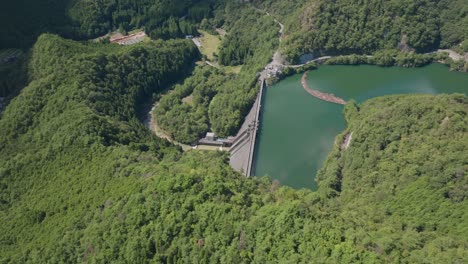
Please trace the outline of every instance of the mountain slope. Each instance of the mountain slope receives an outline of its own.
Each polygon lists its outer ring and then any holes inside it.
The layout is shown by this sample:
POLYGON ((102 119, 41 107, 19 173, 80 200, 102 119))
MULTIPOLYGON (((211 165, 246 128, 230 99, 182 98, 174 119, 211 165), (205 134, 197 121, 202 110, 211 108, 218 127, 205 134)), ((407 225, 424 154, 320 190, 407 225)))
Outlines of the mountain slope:
POLYGON ((337 138, 337 144, 319 175, 319 191, 294 190, 263 178, 246 178, 231 170, 223 153, 181 152, 175 147, 153 136, 136 118, 139 102, 153 92, 158 92, 159 82, 176 80, 197 56, 192 43, 184 41, 157 42, 128 47, 81 44, 44 34, 34 48, 29 66, 31 82, 8 106, 0 120, 0 222, 0 262, 10 263, 75 262, 202 262, 307 262, 313 259, 318 262, 462 262, 467 260, 467 242, 466 157, 467 97, 462 95, 420 96, 395 96, 373 99, 360 106, 351 103, 346 106, 347 130, 337 138), (349 148, 340 151, 339 143, 347 132, 353 132, 349 148))
POLYGON ((284 21, 286 26, 286 41, 284 47, 284 53, 293 61, 304 53, 325 54, 370 54, 376 51, 386 49, 397 49, 405 51, 415 51, 421 53, 435 50, 439 48, 449 48, 464 43, 461 48, 466 49, 468 41, 468 17, 466 13, 468 9, 467 1, 402 0, 388 1, 377 0, 369 1, 327 1, 323 0, 295 1, 267 0, 269 1, 253 1, 256 5, 270 11, 284 21))

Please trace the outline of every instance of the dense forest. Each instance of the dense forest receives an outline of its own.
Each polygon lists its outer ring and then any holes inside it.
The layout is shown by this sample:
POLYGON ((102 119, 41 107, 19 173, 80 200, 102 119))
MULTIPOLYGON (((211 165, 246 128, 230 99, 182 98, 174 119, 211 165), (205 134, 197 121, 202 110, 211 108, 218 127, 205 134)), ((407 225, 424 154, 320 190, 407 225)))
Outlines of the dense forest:
POLYGON ((196 34, 195 24, 206 18, 212 16, 213 9, 222 1, 203 0, 197 1, 177 0, 173 1, 163 0, 150 1, 146 0, 101 0, 97 1, 77 0, 41 0, 37 1, 27 0, 9 1, 3 4, 0 10, 0 33, 2 37, 0 41, 0 48, 7 48, 16 47, 25 48, 32 45, 40 33, 47 32, 58 33, 63 36, 76 39, 85 39, 94 38, 105 34, 113 30, 119 30, 123 32, 137 28, 144 28, 151 37, 155 39, 160 38, 164 39, 182 37, 186 34, 196 34))
MULTIPOLYGON (((160 87, 186 74, 197 54, 189 41, 175 41, 148 43, 133 47, 123 47, 100 44, 81 44, 51 35, 42 35, 34 47, 29 65, 30 83, 10 104, 0 118, 0 202, 0 262, 58 263, 93 262, 201 262, 307 262, 313 259, 319 262, 419 262, 458 263, 467 261, 466 184, 467 135, 466 131, 468 98, 463 95, 432 95, 392 96, 374 99, 360 105, 351 102, 344 108, 349 127, 337 139, 337 144, 319 174, 317 191, 290 189, 264 178, 245 178, 227 166, 225 153, 185 152, 152 135, 138 120, 136 105, 141 98, 161 91, 160 87), (353 139, 348 149, 339 148, 344 135, 353 132, 353 139), (155 76, 151 80, 141 76, 155 76)), ((198 74, 217 74, 201 68, 198 74)))
MULTIPOLYGON (((187 34, 197 35, 196 25, 204 19, 213 16, 213 11, 219 5, 223 5, 223 1, 212 1, 208 0, 196 1, 179 0, 175 1, 160 0, 156 1, 139 0, 135 1, 123 0, 101 0, 97 1, 77 0, 22 0, 3 3, 0 9, 0 51, 4 48, 20 48, 26 52, 33 45, 40 34, 45 32, 58 34, 63 37, 78 40, 86 40, 95 38, 117 30, 124 34, 131 30, 142 29, 152 38, 157 39, 183 38, 187 34)), ((4 97, 15 93, 25 85, 26 73, 22 68, 24 55, 14 63, 4 65, 0 55, 0 96, 4 97)))
MULTIPOLYGON (((202 22, 198 25, 212 31, 220 26, 230 32, 223 41, 219 53, 219 63, 223 65, 243 65, 241 72, 229 82, 219 83, 215 94, 207 103, 208 111, 198 112, 198 117, 209 121, 208 127, 200 124, 189 128, 190 139, 210 129, 222 136, 228 136, 236 133, 255 98, 258 88, 256 84, 257 74, 269 61, 278 44, 277 32, 279 28, 272 18, 246 4, 234 2, 215 1, 215 3, 204 1, 196 4, 189 1, 172 2, 162 1, 151 2, 143 1, 146 5, 131 2, 106 0, 97 2, 83 1, 76 1, 71 5, 67 6, 70 18, 73 22, 65 35, 57 28, 53 27, 29 29, 22 43, 28 44, 34 39, 25 40, 36 34, 43 31, 59 32, 63 35, 79 39, 98 36, 119 28, 124 32, 129 29, 143 27, 152 39, 161 39, 181 37, 192 32, 182 30, 181 21, 189 21, 192 29, 197 22, 202 22), (131 10, 139 10, 137 13, 118 16, 122 13, 134 12, 131 10), (139 18, 139 12, 150 20, 139 18), (124 25, 122 30, 122 21, 129 22, 124 25), (175 21, 177 25, 170 26, 175 21)), ((0 88, 9 93, 17 90, 19 81, 23 81, 24 77, 14 82, 10 81, 10 71, 0 72, 0 88)), ((178 116, 180 122, 188 117, 178 116)), ((8 46, 7 38, 2 45, 8 46)), ((16 39, 11 40, 16 43, 21 43, 16 39)), ((173 130, 181 128, 173 125, 173 130)), ((52 5, 53 1, 47 3, 52 5)), ((44 22, 44 26, 49 25, 44 22)))
MULTIPOLYGON (((182 38, 186 35, 198 35, 197 27, 213 32, 218 27, 229 31, 217 55, 219 63, 227 65, 257 64, 245 70, 250 76, 241 79, 252 80, 251 76, 257 72, 277 44, 275 37, 277 30, 272 18, 264 15, 267 10, 286 25, 285 34, 285 41, 282 46, 283 55, 291 62, 296 62, 300 55, 307 53, 317 55, 327 55, 372 54, 376 52, 384 52, 392 54, 396 52, 412 52, 423 53, 432 51, 438 48, 451 48, 459 52, 468 51, 468 21, 466 0, 434 0, 353 1, 296 0, 292 1, 270 0, 248 2, 224 0, 173 1, 161 0, 154 1, 104 0, 97 1, 75 0, 41 0, 37 1, 24 0, 5 3, 0 10, 0 48, 20 48, 27 50, 41 33, 46 32, 57 33, 64 37, 79 40, 94 38, 116 30, 125 33, 134 29, 143 29, 153 39, 182 38)), ((25 75, 15 70, 0 68, 0 87, 3 96, 18 90, 18 82, 23 81, 25 75)), ((214 129, 220 134, 231 134, 241 121, 233 111, 234 107, 228 106, 229 111, 220 116, 226 115, 229 120, 225 123, 211 111, 210 117, 214 129)), ((250 105, 253 101, 250 94, 243 102, 234 104, 242 117, 245 112, 245 105, 250 105)), ((450 62, 452 69, 466 71, 468 63, 450 62)), ((246 80, 238 85, 234 90, 238 91, 240 86, 252 87, 246 80)), ((223 103, 232 104, 223 99, 216 99, 214 104, 223 103)))
POLYGON ((1 257, 12 256, 6 251, 17 248, 16 243, 25 243, 21 250, 28 251, 28 241, 44 245, 51 245, 68 230, 77 228, 85 212, 93 208, 101 195, 121 195, 132 189, 135 184, 127 177, 140 170, 145 171, 143 167, 132 169, 139 159, 146 159, 148 163, 157 163, 166 157, 175 157, 179 155, 176 148, 150 134, 137 118, 136 107, 143 97, 147 97, 187 73, 193 60, 198 56, 195 46, 188 41, 155 42, 133 47, 122 47, 101 44, 85 45, 62 39, 53 35, 42 35, 34 47, 28 67, 30 83, 2 114, 0 121, 1 131, 0 144, 1 216, 2 220, 1 257), (45 218, 55 219, 46 226, 36 229, 45 218), (23 232, 16 228, 26 228, 23 232))
POLYGON ((213 98, 223 86, 225 82, 229 81, 229 77, 224 75, 217 70, 208 66, 196 68, 191 77, 187 78, 183 84, 175 86, 171 93, 164 96, 160 99, 154 112, 158 126, 168 133, 171 138, 179 142, 191 144, 195 142, 199 139, 204 137, 205 133, 209 131, 210 125, 208 114, 209 105, 213 98))
POLYGON ((70 16, 76 27, 75 32, 81 36, 93 36, 102 35, 114 29, 118 29, 124 32, 136 28, 143 28, 147 31, 148 35, 154 39, 160 38, 164 39, 182 37, 187 34, 197 34, 195 24, 206 18, 210 17, 217 1, 204 0, 196 1, 178 0, 174 1, 162 0, 153 1, 141 0, 119 0, 87 1, 79 0, 74 2, 69 11, 70 16))
POLYGON ((361 54, 333 58, 329 63, 371 63, 409 67, 429 63, 439 55, 401 53, 397 50, 422 52, 441 47, 467 47, 466 2, 462 0, 349 1, 301 0, 229 1, 107 0, 91 1, 24 0, 5 3, 0 11, 0 48, 19 47, 27 51, 19 60, 0 69, 0 87, 9 95, 8 104, 0 116, 0 263, 309 263, 468 263, 468 152, 468 97, 464 95, 418 95, 388 96, 372 99, 359 105, 352 101, 343 108, 348 128, 336 137, 334 147, 317 176, 318 190, 291 189, 265 177, 246 178, 229 167, 227 153, 186 151, 155 136, 139 121, 143 105, 154 98, 159 100, 155 112, 161 126, 177 140, 189 143, 210 129, 224 137, 235 133, 256 96, 258 72, 269 62, 274 51, 279 47, 277 17, 286 24, 285 40, 281 47, 292 60, 303 52, 347 54, 361 54), (198 27, 214 32, 217 27, 228 31, 215 57, 221 69, 194 63, 204 59, 190 40, 176 39, 194 31, 198 27), (154 40, 128 46, 83 41, 118 29, 124 32, 142 27, 154 40), (242 65, 239 73, 226 73, 222 66, 242 65), (350 138, 349 147, 341 143, 350 138), (362 54, 373 53, 372 59, 362 54))
POLYGON ((269 0, 265 1, 254 1, 254 3, 273 12, 284 21, 286 26, 287 42, 284 48, 284 53, 292 60, 296 60, 302 53, 328 54, 371 54, 377 50, 388 49, 399 49, 403 51, 415 51, 421 53, 430 51, 440 48, 448 48, 455 47, 468 52, 468 29, 467 2, 462 0, 426 0, 408 1, 404 0, 386 1, 354 1, 350 0, 340 1, 311 0, 299 1, 284 1, 269 0))
MULTIPOLYGON (((224 83, 218 93, 211 102, 209 108, 209 117, 211 125, 211 129, 221 136, 235 135, 242 122, 245 115, 249 112, 250 108, 254 101, 259 89, 258 81, 258 74, 270 60, 275 50, 279 45, 277 36, 280 27, 274 22, 272 17, 267 16, 263 13, 255 10, 248 6, 236 4, 227 4, 224 10, 225 26, 230 33, 223 41, 219 53, 219 62, 224 65, 232 65, 243 64, 242 69, 240 73, 230 81, 224 83), (245 47, 242 51, 234 46, 245 47)), ((219 20, 219 12, 214 20, 219 20)))
MULTIPOLYGON (((468 21, 466 0, 436 0, 354 1, 296 0, 292 1, 276 0, 253 0, 253 5, 271 12, 285 23, 288 42, 285 46, 285 54, 293 59, 305 52, 344 54, 357 53, 371 53, 377 50, 397 48, 425 52, 440 48, 460 47, 468 51, 468 21)), ((22 0, 5 2, 0 11, 1 32, 0 48, 11 47, 27 47, 32 45, 39 34, 43 32, 54 32, 66 37, 81 39, 96 37, 118 29, 123 32, 137 28, 144 28, 152 38, 173 38, 182 37, 186 34, 197 34, 196 27, 201 21, 203 27, 213 27, 222 26, 226 20, 231 20, 224 15, 241 19, 242 10, 239 6, 239 1, 219 0, 199 0, 195 1, 179 0, 174 1, 162 0, 153 1, 141 0, 103 0, 97 1, 75 0, 59 1, 55 0, 41 1, 22 0), (239 9, 229 13, 224 12, 225 5, 236 5, 239 9)), ((231 55, 226 63, 241 63, 241 56, 250 52, 249 46, 242 45, 242 39, 256 37, 252 35, 240 34, 235 29, 232 33, 230 47, 237 46, 236 54, 231 55)), ((249 26, 254 29, 254 23, 249 26)))
POLYGON ((195 141, 208 131, 212 130, 218 135, 224 137, 236 134, 255 99, 259 86, 257 82, 258 74, 269 61, 278 45, 278 36, 279 26, 274 22, 273 18, 244 4, 228 3, 222 9, 218 9, 215 15, 209 24, 213 27, 223 27, 230 33, 222 40, 217 56, 217 62, 221 65, 243 65, 238 74, 226 73, 221 70, 211 69, 203 69, 195 70, 193 74, 183 85, 175 87, 174 93, 163 96, 156 109, 155 114, 160 126, 164 129, 176 140, 186 143, 190 143, 195 141), (182 102, 185 97, 193 98, 192 105, 182 102))

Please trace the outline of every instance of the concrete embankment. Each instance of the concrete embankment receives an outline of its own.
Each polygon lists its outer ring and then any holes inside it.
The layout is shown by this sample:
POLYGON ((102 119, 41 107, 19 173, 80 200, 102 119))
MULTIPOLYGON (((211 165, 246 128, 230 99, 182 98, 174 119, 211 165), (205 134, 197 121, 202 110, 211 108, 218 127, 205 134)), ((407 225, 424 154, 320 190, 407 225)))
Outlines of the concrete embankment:
POLYGON ((230 151, 230 165, 236 170, 242 172, 246 176, 251 176, 252 174, 255 149, 257 133, 261 108, 261 103, 263 96, 264 89, 266 88, 266 83, 262 79, 260 91, 255 102, 252 107, 249 113, 246 117, 244 122, 239 132, 235 137, 232 145, 230 151))
POLYGON ((307 76, 308 72, 305 72, 302 77, 301 82, 302 85, 304 89, 305 90, 310 94, 315 97, 321 100, 329 102, 343 105, 346 104, 346 101, 332 94, 321 92, 317 90, 315 90, 309 87, 307 83, 307 76))

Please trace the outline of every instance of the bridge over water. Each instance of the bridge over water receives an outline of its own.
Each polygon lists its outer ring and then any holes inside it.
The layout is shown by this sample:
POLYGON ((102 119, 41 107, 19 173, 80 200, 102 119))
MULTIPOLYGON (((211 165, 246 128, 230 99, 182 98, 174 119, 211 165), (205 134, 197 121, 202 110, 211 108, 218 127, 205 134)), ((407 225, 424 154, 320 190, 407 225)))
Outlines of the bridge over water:
POLYGON ((255 101, 249 113, 246 117, 242 126, 238 133, 233 139, 233 143, 230 149, 230 165, 236 170, 241 172, 248 177, 252 175, 252 169, 256 142, 257 132, 259 125, 259 119, 264 90, 266 89, 266 84, 265 79, 262 79, 261 82, 260 92, 259 92, 255 101))

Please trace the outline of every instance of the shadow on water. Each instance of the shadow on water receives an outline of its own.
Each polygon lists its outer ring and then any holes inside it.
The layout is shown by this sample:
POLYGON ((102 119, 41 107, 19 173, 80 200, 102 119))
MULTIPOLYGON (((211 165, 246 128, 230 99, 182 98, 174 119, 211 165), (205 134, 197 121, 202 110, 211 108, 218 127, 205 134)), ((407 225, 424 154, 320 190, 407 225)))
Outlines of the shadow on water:
POLYGON ((256 136, 257 138, 255 142, 254 150, 252 160, 252 175, 256 175, 257 162, 257 158, 256 158, 258 154, 259 140, 260 136, 262 133, 263 126, 262 125, 264 112, 263 109, 265 107, 266 97, 268 96, 268 92, 269 86, 267 85, 263 91, 263 95, 259 103, 261 107, 258 119, 258 130, 256 136))

